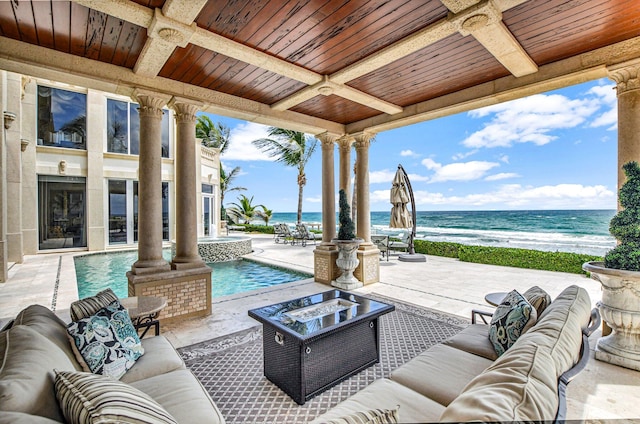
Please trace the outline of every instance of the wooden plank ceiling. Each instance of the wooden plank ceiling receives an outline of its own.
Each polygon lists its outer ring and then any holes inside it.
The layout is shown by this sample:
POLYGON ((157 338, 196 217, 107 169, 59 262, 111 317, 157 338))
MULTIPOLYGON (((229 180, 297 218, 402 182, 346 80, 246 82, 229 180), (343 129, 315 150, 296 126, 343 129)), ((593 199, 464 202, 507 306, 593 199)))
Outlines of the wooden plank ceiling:
POLYGON ((544 87, 545 69, 599 49, 625 50, 618 56, 609 52, 599 65, 608 65, 639 56, 640 0, 289 0, 117 0, 31 1, 0 1, 0 68, 11 69, 11 63, 29 64, 28 70, 40 77, 55 69, 105 81, 111 77, 85 67, 61 65, 60 59, 78 57, 105 64, 118 72, 117 84, 132 86, 163 87, 203 102, 205 109, 240 117, 254 116, 265 122, 338 132, 366 128, 369 122, 400 126, 422 107, 441 98, 498 81, 520 88, 530 80, 544 87), (34 47, 26 51, 17 47, 27 44, 34 47), (36 54, 53 50, 56 54, 36 54))

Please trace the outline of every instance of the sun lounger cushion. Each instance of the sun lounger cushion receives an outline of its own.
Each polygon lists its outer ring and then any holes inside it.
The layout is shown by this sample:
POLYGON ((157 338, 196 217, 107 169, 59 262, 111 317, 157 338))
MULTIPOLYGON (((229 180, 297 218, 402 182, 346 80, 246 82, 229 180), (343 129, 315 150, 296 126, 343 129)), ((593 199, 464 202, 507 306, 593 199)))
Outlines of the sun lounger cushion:
POLYGON ((114 379, 90 373, 80 372, 67 372, 55 370, 55 384, 56 396, 67 421, 72 422, 151 422, 159 424, 177 424, 173 417, 156 402, 145 394, 129 385, 114 379))
POLYGON ((458 396, 470 381, 489 366, 493 361, 479 357, 473 354, 441 344, 438 344, 422 353, 391 373, 391 379, 445 406, 458 396), (447 361, 442 361, 442 358, 447 358, 447 361))
POLYGON ((551 302, 551 297, 546 291, 541 288, 537 286, 533 286, 524 292, 523 295, 527 300, 536 310, 538 318, 542 313, 551 302))
POLYGON ((141 340, 145 353, 136 361, 135 365, 126 372, 120 379, 121 382, 129 383, 152 377, 179 369, 186 369, 185 364, 175 349, 165 337, 146 337, 141 340))
POLYGON ((522 295, 515 290, 509 292, 500 305, 496 308, 489 326, 489 337, 498 355, 501 355, 515 343, 518 338, 534 325, 537 317, 537 312, 522 295))

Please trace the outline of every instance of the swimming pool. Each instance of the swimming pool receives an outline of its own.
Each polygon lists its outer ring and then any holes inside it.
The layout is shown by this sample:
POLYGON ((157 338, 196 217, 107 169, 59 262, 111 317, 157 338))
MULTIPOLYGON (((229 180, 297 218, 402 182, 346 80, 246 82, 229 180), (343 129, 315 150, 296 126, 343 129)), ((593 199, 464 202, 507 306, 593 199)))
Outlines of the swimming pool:
MULTIPOLYGON (((212 297, 214 298, 300 280, 312 277, 313 275, 272 266, 244 259, 207 264, 212 268, 212 297)), ((137 259, 137 250, 129 251, 100 253, 78 256, 74 258, 79 299, 94 295, 100 291, 110 287, 119 298, 128 297, 128 290, 126 273, 137 259)), ((163 249, 163 256, 166 260, 171 261, 171 249, 163 249)))

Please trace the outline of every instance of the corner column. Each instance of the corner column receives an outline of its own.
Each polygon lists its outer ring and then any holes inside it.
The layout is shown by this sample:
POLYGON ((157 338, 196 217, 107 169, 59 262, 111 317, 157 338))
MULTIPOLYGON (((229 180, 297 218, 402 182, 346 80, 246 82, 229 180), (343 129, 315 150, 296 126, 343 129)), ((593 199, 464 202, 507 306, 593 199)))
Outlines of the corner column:
MULTIPOLYGON (((6 180, 6 195, 9 200, 6 204, 6 210, 7 220, 6 224, 7 258, 9 262, 23 263, 22 206, 22 170, 21 133, 23 124, 28 125, 23 119, 22 100, 22 76, 14 73, 7 73, 6 84, 6 111, 12 113, 14 120, 9 128, 5 130, 6 180)), ((5 124, 8 118, 5 117, 5 124)))
POLYGON ((617 83, 616 87, 618 104, 618 190, 627 179, 621 166, 630 161, 640 161, 640 61, 634 61, 609 70, 610 77, 617 83))
POLYGON ((314 278, 316 282, 330 285, 332 281, 340 275, 340 271, 335 262, 338 255, 337 247, 331 242, 336 236, 335 182, 334 159, 335 143, 339 135, 331 134, 326 132, 315 136, 321 143, 322 153, 322 242, 314 251, 314 278))
POLYGON ((172 269, 183 269, 208 267, 203 261, 198 251, 197 236, 197 223, 196 152, 195 128, 196 118, 195 114, 200 106, 182 99, 174 98, 169 105, 175 110, 176 130, 177 135, 175 165, 175 200, 176 220, 175 253, 171 265, 172 269))
POLYGON ((344 190, 346 195, 347 200, 351 206, 351 148, 355 139, 351 136, 346 135, 338 139, 337 143, 339 147, 339 190, 344 190))
POLYGON ((131 272, 137 275, 142 274, 155 273, 170 270, 168 262, 163 259, 162 250, 163 243, 162 232, 162 177, 161 124, 163 112, 162 107, 169 101, 170 97, 164 95, 136 90, 133 96, 139 104, 140 132, 139 173, 138 236, 138 260, 133 264, 131 272))
POLYGON ((360 263, 354 274, 362 283, 367 284, 378 282, 380 277, 379 268, 379 250, 371 241, 371 227, 369 193, 369 149, 371 140, 374 136, 374 134, 363 132, 354 135, 357 158, 356 163, 357 210, 357 237, 364 239, 358 250, 358 257, 360 263))

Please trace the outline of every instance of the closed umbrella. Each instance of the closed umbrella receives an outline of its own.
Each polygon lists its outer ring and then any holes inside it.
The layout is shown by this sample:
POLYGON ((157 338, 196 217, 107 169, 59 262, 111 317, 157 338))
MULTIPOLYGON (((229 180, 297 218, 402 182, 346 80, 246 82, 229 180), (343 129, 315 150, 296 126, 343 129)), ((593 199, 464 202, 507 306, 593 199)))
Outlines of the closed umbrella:
POLYGON ((416 233, 416 215, 415 202, 410 182, 407 173, 400 164, 392 182, 392 187, 390 191, 390 202, 393 204, 390 219, 390 228, 411 228, 411 232, 408 241, 408 247, 409 253, 406 255, 400 255, 398 260, 409 262, 426 262, 426 256, 415 253, 414 244, 414 240, 416 233), (406 206, 411 202, 411 214, 406 206))
POLYGON ((399 167, 393 180, 390 192, 390 201, 392 205, 389 228, 408 228, 412 227, 412 218, 407 206, 410 200, 403 174, 403 169, 399 167))

